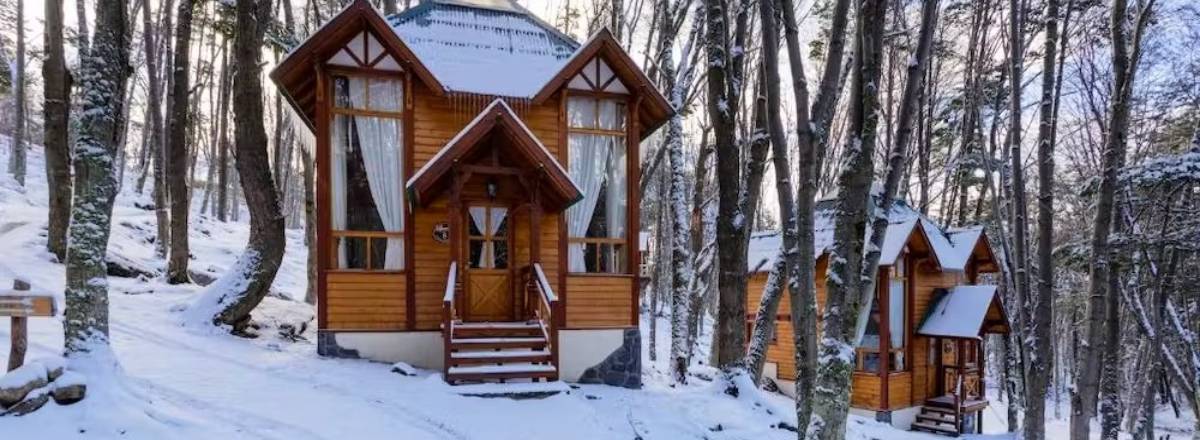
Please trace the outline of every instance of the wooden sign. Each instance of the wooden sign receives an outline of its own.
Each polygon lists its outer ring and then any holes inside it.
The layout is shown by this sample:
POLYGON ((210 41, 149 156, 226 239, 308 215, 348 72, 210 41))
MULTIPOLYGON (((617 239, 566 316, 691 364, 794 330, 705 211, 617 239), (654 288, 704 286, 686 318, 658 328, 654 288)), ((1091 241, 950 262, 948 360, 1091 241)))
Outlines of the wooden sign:
POLYGON ((17 291, 5 291, 0 293, 0 316, 25 317, 47 317, 54 316, 56 313, 54 298, 48 295, 31 294, 27 292, 17 291))

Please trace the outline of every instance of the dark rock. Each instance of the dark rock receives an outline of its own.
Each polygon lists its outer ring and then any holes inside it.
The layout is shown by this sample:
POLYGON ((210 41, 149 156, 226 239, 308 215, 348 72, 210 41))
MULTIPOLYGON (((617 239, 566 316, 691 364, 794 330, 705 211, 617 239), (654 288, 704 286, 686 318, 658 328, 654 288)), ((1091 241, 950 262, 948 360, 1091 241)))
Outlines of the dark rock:
POLYGON ((357 350, 340 347, 337 343, 336 336, 336 332, 326 331, 318 331, 317 351, 320 356, 342 358, 359 359, 360 356, 357 350))
POLYGON ((86 384, 80 383, 76 383, 63 386, 56 386, 51 394, 55 402, 60 405, 69 405, 83 400, 86 394, 86 384))
POLYGON ((50 398, 50 391, 46 388, 40 388, 30 393, 25 399, 11 406, 2 415, 23 416, 38 410, 48 402, 50 398))

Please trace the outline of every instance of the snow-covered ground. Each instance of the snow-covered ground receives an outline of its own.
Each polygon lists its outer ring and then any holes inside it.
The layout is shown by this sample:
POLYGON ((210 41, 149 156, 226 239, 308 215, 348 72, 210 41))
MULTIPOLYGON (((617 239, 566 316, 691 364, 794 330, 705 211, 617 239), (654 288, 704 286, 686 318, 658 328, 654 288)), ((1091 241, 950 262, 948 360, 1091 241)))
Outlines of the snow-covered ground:
MULTIPOLYGON (((568 438, 579 439, 795 439, 788 427, 795 426, 792 401, 774 393, 744 393, 740 399, 723 395, 721 387, 702 378, 714 376, 709 368, 696 366, 701 375, 685 386, 673 387, 664 371, 669 337, 665 320, 658 327, 659 364, 652 364, 644 352, 646 387, 636 390, 590 385, 572 386, 568 392, 542 399, 521 400, 459 396, 435 372, 423 371, 411 378, 391 372, 389 365, 357 360, 326 359, 316 356, 312 307, 303 304, 305 255, 302 230, 288 230, 288 250, 273 292, 253 314, 261 336, 255 339, 238 338, 216 329, 185 326, 182 310, 201 289, 194 286, 169 286, 157 279, 110 278, 111 340, 124 373, 111 380, 124 394, 107 399, 93 394, 79 404, 63 407, 51 404, 26 417, 0 417, 0 432, 7 438, 130 438, 319 439, 323 438, 482 439, 568 438), (283 335, 281 329, 305 327, 299 339, 283 335)), ((28 186, 19 189, 7 174, 0 176, 0 286, 7 287, 18 276, 62 299, 64 270, 45 249, 46 190, 42 152, 30 151, 28 186)), ((154 255, 154 212, 143 209, 147 197, 134 194, 130 174, 116 205, 110 252, 150 268, 162 268, 161 260, 154 255)), ((194 216, 191 232, 192 268, 218 275, 236 259, 247 237, 247 225, 194 216)), ((31 319, 29 359, 59 355, 62 350, 62 326, 60 317, 31 319)), ((859 417, 851 417, 849 439, 935 439, 940 437, 897 430, 859 417)), ((995 406, 984 426, 1003 432, 1003 407, 995 406)), ((0 318, 0 357, 8 352, 8 327, 0 318)), ((8 148, 0 141, 0 163, 6 163, 8 148)), ((1053 429, 1065 431, 1065 422, 1053 421, 1053 429)), ((974 438, 1009 438, 1002 434, 974 438)))

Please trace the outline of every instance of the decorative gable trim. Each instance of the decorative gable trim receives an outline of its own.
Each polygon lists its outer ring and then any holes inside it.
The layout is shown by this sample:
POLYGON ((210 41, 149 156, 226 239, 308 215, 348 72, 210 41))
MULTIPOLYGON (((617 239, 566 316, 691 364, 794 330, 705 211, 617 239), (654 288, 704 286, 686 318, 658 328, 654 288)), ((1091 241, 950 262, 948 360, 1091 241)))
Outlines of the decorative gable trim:
POLYGON ((310 129, 314 129, 315 107, 315 86, 313 66, 329 62, 336 65, 356 67, 366 66, 374 69, 409 72, 438 96, 445 95, 444 87, 395 33, 379 11, 366 0, 355 0, 286 55, 276 68, 271 71, 270 77, 282 91, 310 129), (345 51, 347 44, 352 45, 356 41, 363 45, 362 50, 345 51))
POLYGON ((533 105, 543 104, 563 88, 577 88, 588 87, 603 91, 615 81, 629 94, 641 95, 639 117, 643 119, 639 125, 641 129, 640 137, 644 138, 663 124, 674 112, 670 104, 654 86, 649 79, 623 49, 609 30, 605 28, 595 34, 577 50, 557 74, 549 80, 533 98, 533 105), (600 68, 600 62, 611 71, 612 76, 608 79, 600 68), (589 66, 593 67, 594 72, 584 73, 589 66))

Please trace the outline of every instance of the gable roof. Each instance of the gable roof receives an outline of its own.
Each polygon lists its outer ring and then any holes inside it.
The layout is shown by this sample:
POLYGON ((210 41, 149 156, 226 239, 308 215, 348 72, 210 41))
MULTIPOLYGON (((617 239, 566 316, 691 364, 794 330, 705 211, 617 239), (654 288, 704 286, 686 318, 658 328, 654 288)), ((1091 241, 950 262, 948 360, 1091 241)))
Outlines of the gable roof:
POLYGON ((354 0, 311 35, 291 50, 270 73, 270 77, 284 92, 285 97, 310 129, 314 128, 316 101, 316 77, 310 66, 325 60, 338 51, 349 41, 365 30, 370 33, 397 62, 436 94, 442 95, 444 88, 437 78, 424 66, 419 58, 391 28, 380 11, 366 0, 354 0))
POLYGON ((555 209, 564 209, 582 198, 582 192, 562 166, 513 111, 503 99, 497 98, 485 108, 407 181, 406 188, 413 203, 419 205, 428 205, 438 192, 439 184, 452 170, 454 163, 474 152, 482 139, 495 130, 503 130, 511 148, 510 152, 534 165, 547 176, 545 187, 552 198, 547 205, 555 209))
POLYGON ((285 97, 310 129, 314 128, 316 92, 316 77, 310 67, 334 55, 345 42, 366 28, 401 65, 436 95, 456 93, 529 99, 540 105, 565 86, 565 82, 592 59, 600 56, 638 98, 639 139, 643 139, 667 121, 674 110, 606 28, 598 32, 582 45, 512 0, 424 0, 414 7, 386 18, 367 0, 355 0, 286 55, 270 76, 284 92, 285 97))
MULTIPOLYGON (((946 230, 901 200, 896 200, 888 214, 889 225, 881 248, 879 265, 884 266, 892 265, 915 236, 929 246, 931 255, 942 270, 951 271, 963 271, 973 255, 985 264, 980 265, 980 272, 999 271, 982 226, 977 226, 946 230)), ((748 248, 748 272, 769 271, 779 251, 782 237, 775 231, 752 233, 748 248)), ((836 201, 832 199, 817 201, 814 214, 814 231, 813 238, 814 254, 819 258, 832 248, 835 225, 836 201)), ((879 194, 874 194, 871 199, 879 206, 879 194)))
POLYGON ((982 333, 1007 333, 1009 329, 1008 319, 997 293, 996 286, 986 285, 960 286, 947 290, 941 289, 944 293, 937 297, 918 330, 917 334, 925 336, 973 339, 978 339, 982 333))
POLYGON ((621 46, 606 26, 595 34, 576 51, 554 76, 549 79, 533 97, 534 104, 542 104, 561 89, 592 60, 598 57, 605 60, 617 78, 625 84, 626 88, 642 96, 639 109, 640 136, 644 138, 662 125, 675 112, 670 104, 621 46))
POLYGON ((567 62, 580 45, 511 0, 425 0, 417 6, 389 17, 388 21, 395 33, 401 37, 450 92, 530 98, 567 62))

